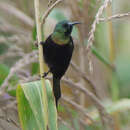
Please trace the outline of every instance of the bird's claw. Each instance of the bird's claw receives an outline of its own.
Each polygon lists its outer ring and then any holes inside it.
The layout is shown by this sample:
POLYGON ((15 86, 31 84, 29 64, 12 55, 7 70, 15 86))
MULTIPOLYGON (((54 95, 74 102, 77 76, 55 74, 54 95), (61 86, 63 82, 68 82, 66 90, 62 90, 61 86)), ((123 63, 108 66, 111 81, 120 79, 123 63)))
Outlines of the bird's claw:
POLYGON ((43 45, 44 42, 42 41, 41 40, 40 45, 43 45))
POLYGON ((42 78, 44 78, 49 74, 50 70, 47 71, 49 72, 44 72, 42 76, 42 78))
POLYGON ((37 39, 34 43, 34 46, 38 48, 38 42, 37 39))
MULTIPOLYGON (((34 43, 35 47, 39 48, 38 47, 38 41, 37 39, 34 43)), ((41 46, 43 43, 43 41, 41 41, 40 44, 41 46)))
POLYGON ((42 76, 42 78, 44 78, 49 74, 46 72, 44 72, 42 76))

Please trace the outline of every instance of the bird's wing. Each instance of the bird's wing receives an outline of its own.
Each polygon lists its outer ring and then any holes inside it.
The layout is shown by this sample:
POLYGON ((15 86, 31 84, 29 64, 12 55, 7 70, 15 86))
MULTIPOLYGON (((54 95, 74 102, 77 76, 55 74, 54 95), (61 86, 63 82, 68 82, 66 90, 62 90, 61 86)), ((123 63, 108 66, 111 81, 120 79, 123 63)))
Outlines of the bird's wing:
POLYGON ((72 52, 74 48, 73 38, 71 36, 70 39, 71 42, 70 42, 72 46, 72 52))

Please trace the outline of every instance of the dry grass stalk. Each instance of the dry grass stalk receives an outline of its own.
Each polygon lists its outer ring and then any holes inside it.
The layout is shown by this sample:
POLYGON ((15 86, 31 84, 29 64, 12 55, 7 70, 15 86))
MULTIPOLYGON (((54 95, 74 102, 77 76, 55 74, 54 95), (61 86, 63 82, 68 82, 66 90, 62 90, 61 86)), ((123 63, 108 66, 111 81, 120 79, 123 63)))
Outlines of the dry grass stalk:
MULTIPOLYGON (((0 24, 1 22, 0 27, 0 31, 5 33, 9 32, 7 33, 16 34, 14 35, 18 34, 23 35, 27 37, 30 32, 26 29, 25 28, 17 27, 16 26, 11 24, 8 22, 7 23, 7 19, 6 21, 3 17, 3 19, 0 19, 0 24)), ((30 39, 30 38, 29 37, 29 39, 30 39)))
MULTIPOLYGON (((44 24, 46 19, 51 11, 52 11, 54 7, 58 5, 59 3, 63 1, 64 0, 58 0, 53 4, 52 4, 44 14, 42 17, 42 26, 44 24)), ((50 2, 49 0, 49 4, 50 6, 50 2)), ((52 2, 52 1, 51 0, 51 2, 52 2)))
POLYGON ((71 125, 59 116, 58 117, 59 122, 60 121, 71 130, 76 130, 70 126, 71 125))
POLYGON ((16 63, 11 69, 8 75, 1 86, 0 91, 0 95, 4 94, 4 93, 6 89, 9 85, 9 80, 14 74, 15 73, 21 68, 33 62, 35 62, 38 57, 37 52, 38 51, 34 51, 28 54, 25 55, 27 56, 25 56, 17 62, 16 63))
POLYGON ((88 52, 93 44, 94 39, 94 35, 96 28, 96 26, 99 22, 100 16, 102 15, 103 11, 108 5, 108 4, 112 2, 112 0, 105 0, 103 4, 99 9, 95 17, 95 19, 91 27, 91 29, 89 33, 88 43, 87 48, 87 50, 88 52))
MULTIPOLYGON (((99 9, 95 17, 95 19, 91 27, 90 34, 89 32, 88 44, 86 49, 87 55, 88 53, 89 63, 92 63, 91 59, 90 50, 93 44, 94 40, 94 34, 96 29, 96 25, 99 23, 99 19, 102 14, 104 9, 108 6, 108 4, 112 2, 111 0, 105 0, 103 4, 99 9)), ((99 107, 98 108, 99 112, 101 116, 101 118, 104 128, 110 130, 108 129, 113 129, 113 123, 110 122, 110 118, 112 117, 108 117, 110 116, 106 113, 104 113, 103 109, 99 107)), ((90 68, 93 68, 92 64, 90 64, 90 68)), ((96 90, 96 88, 94 88, 95 93, 97 93, 96 90)), ((97 96, 98 98, 98 94, 96 94, 97 96)))
POLYGON ((0 8, 2 9, 11 15, 15 16, 17 18, 25 24, 32 28, 34 25, 34 21, 28 16, 22 12, 18 9, 6 3, 2 2, 0 2, 0 8))
POLYGON ((84 115, 92 122, 94 123, 95 122, 91 117, 81 105, 79 105, 73 101, 63 95, 62 98, 63 100, 75 107, 75 109, 76 109, 84 115))
POLYGON ((118 19, 129 17, 130 17, 130 12, 128 12, 126 13, 116 14, 111 16, 107 18, 100 18, 99 21, 101 22, 105 22, 113 20, 118 19))
POLYGON ((96 87, 90 79, 86 74, 86 73, 80 70, 80 69, 75 63, 71 62, 71 65, 72 67, 75 71, 76 72, 90 85, 93 90, 94 94, 97 95, 95 92, 95 89, 96 87))
MULTIPOLYGON (((101 111, 104 111, 104 113, 108 113, 106 112, 104 107, 100 101, 93 93, 88 90, 83 86, 81 86, 83 85, 79 83, 75 83, 70 79, 62 78, 61 82, 62 82, 68 85, 68 87, 73 87, 78 90, 79 90, 84 93, 85 93, 86 96, 89 97, 89 98, 98 109, 99 107, 103 110, 101 111)), ((52 80, 52 77, 47 77, 47 79, 52 80)))

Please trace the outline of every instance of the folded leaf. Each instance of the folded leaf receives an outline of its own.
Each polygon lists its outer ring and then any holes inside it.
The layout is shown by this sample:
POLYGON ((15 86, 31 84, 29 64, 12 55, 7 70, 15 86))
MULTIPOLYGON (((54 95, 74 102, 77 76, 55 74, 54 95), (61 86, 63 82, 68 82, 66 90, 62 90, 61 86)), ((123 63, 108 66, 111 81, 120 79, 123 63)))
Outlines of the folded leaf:
MULTIPOLYGON (((36 82, 31 82, 19 85, 18 86, 16 94, 18 103, 18 109, 21 126, 23 130, 45 130, 45 115, 43 103, 43 93, 44 95, 43 89, 41 83, 41 81, 34 81, 36 82)), ((52 89, 50 83, 46 79, 45 84, 47 92, 48 106, 48 110, 49 122, 49 126, 48 126, 50 130, 58 130, 57 125, 57 111, 55 105, 52 89)))

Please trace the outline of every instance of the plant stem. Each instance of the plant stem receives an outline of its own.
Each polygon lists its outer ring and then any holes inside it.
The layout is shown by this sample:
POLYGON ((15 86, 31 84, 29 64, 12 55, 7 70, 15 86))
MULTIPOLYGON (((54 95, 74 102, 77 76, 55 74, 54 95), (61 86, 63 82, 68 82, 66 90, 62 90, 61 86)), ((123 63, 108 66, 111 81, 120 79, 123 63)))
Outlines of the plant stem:
MULTIPOLYGON (((45 115, 44 120, 45 118, 45 125, 46 125, 45 127, 47 130, 48 126, 48 108, 47 110, 48 106, 47 101, 47 97, 45 85, 45 81, 43 77, 42 79, 42 74, 43 76, 45 66, 43 60, 43 52, 42 45, 39 44, 38 47, 39 53, 39 58, 40 70, 41 80, 43 88, 44 95, 43 96, 43 103, 45 115)), ((39 4, 39 0, 34 0, 35 10, 36 25, 37 29, 37 33, 38 43, 39 43, 42 41, 42 37, 41 22, 42 24, 40 17, 40 11, 39 4)))
MULTIPOLYGON (((112 65, 115 60, 115 57, 116 53, 114 42, 114 36, 112 24, 112 21, 110 21, 108 22, 108 26, 109 40, 110 38, 109 45, 109 49, 110 53, 109 51, 109 57, 112 65)), ((111 86, 110 86, 112 98, 113 101, 117 101, 119 97, 118 81, 116 76, 114 72, 112 70, 111 75, 112 75, 110 81, 111 79, 111 86)), ((114 129, 116 129, 120 130, 119 116, 117 111, 116 113, 113 114, 114 125, 114 129)), ((108 17, 112 15, 112 9, 110 5, 107 7, 107 13, 108 17)))

